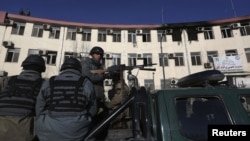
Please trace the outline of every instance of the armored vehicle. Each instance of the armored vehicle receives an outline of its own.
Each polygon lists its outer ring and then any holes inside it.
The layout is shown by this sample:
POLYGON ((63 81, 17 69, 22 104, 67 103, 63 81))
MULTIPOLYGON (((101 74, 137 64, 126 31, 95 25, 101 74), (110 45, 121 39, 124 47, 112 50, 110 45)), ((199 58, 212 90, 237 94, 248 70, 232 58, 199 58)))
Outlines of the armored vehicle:
POLYGON ((214 70, 209 70, 189 75, 180 79, 178 88, 171 88, 158 91, 154 93, 147 91, 145 87, 138 86, 136 77, 129 73, 128 80, 133 81, 129 98, 118 108, 102 121, 100 123, 95 129, 90 132, 85 140, 88 140, 98 135, 103 128, 107 127, 112 120, 126 109, 129 109, 130 113, 128 117, 124 118, 122 122, 126 122, 127 126, 120 128, 115 128, 109 127, 106 139, 106 141, 181 141, 188 141, 192 140, 196 141, 206 141, 209 137, 208 127, 211 125, 250 125, 250 88, 238 88, 226 81, 222 81, 224 76, 220 71, 214 70))

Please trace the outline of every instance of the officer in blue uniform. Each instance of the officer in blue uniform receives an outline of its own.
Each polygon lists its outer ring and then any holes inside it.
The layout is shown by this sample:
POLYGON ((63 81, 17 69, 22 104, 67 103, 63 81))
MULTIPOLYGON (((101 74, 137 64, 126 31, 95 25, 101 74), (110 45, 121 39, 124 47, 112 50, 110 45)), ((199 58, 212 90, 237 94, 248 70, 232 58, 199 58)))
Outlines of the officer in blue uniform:
POLYGON ((82 70, 81 63, 77 59, 73 58, 69 58, 63 63, 61 67, 60 74, 56 76, 52 76, 48 81, 46 81, 42 87, 37 99, 36 110, 37 120, 35 128, 39 141, 82 141, 88 132, 90 124, 97 111, 96 100, 96 96, 93 84, 87 77, 82 77, 82 70))
POLYGON ((44 59, 38 55, 29 55, 22 63, 23 71, 19 75, 15 75, 8 77, 5 82, 4 86, 0 94, 0 141, 31 141, 34 137, 34 130, 35 108, 36 98, 38 94, 42 84, 44 81, 40 73, 45 72, 46 68, 44 59))
POLYGON ((90 56, 91 54, 91 58, 87 58, 87 59, 81 62, 82 66, 82 75, 85 76, 89 77, 90 79, 93 83, 94 84, 97 97, 98 104, 98 108, 102 108, 104 103, 105 103, 104 86, 105 73, 104 66, 102 63, 103 55, 104 55, 104 51, 101 47, 97 46, 96 46, 92 48, 89 54, 90 56), (95 72, 97 70, 100 72, 95 72))
MULTIPOLYGON (((88 77, 92 81, 94 85, 97 98, 97 102, 98 114, 94 117, 92 125, 92 129, 93 128, 100 123, 100 121, 107 117, 109 113, 107 106, 105 102, 106 100, 105 101, 106 98, 104 94, 104 80, 106 77, 106 70, 104 69, 104 65, 102 64, 103 54, 104 56, 104 51, 101 47, 97 46, 95 46, 90 50, 89 55, 92 57, 87 59, 81 62, 82 66, 82 75, 88 77)), ((105 127, 96 137, 96 140, 105 140, 105 138, 107 135, 107 128, 109 127, 105 127)))

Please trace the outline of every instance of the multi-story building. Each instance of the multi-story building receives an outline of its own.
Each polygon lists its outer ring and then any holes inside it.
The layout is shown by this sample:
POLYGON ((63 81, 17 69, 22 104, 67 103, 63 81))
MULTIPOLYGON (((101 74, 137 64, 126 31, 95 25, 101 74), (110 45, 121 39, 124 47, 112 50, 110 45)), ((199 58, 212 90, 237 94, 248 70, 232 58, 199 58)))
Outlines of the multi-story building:
MULTIPOLYGON (((187 23, 131 25, 106 24, 84 23, 55 20, 8 13, 0 10, 0 38, 1 42, 0 49, 0 67, 1 73, 6 72, 10 75, 18 74, 21 70, 21 63, 28 54, 40 54, 46 59, 46 72, 42 75, 46 78, 59 73, 60 67, 65 58, 72 57, 76 57, 83 59, 89 56, 90 49, 94 46, 100 46, 105 50, 104 61, 106 67, 123 64, 127 66, 142 65, 143 63, 155 65, 148 67, 156 70, 154 71, 146 71, 138 69, 133 69, 132 73, 138 77, 139 84, 154 89, 160 89, 173 86, 182 77, 193 73, 210 69, 219 69, 227 76, 226 78, 233 81, 233 83, 240 87, 250 86, 250 58, 250 16, 237 17, 228 19, 187 23)), ((125 70, 124 77, 127 75, 125 70)))

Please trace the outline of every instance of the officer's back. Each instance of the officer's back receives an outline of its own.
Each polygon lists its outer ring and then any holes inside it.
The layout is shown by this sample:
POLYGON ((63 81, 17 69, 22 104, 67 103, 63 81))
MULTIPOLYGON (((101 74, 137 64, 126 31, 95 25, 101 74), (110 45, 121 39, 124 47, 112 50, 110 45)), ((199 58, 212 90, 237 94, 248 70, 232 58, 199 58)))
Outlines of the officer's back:
POLYGON ((60 75, 53 76, 47 81, 43 85, 37 99, 36 111, 37 117, 36 132, 38 137, 40 141, 57 141, 61 140, 65 141, 70 140, 78 141, 83 140, 88 131, 91 122, 91 118, 95 115, 97 110, 96 105, 96 97, 93 84, 88 78, 82 76, 82 70, 80 62, 76 59, 72 58, 68 58, 62 65, 60 75))
POLYGON ((7 78, 4 84, 4 87, 0 94, 0 140, 10 141, 14 140, 23 141, 30 141, 34 136, 34 125, 35 109, 36 97, 44 80, 41 77, 41 73, 45 71, 46 68, 44 59, 38 55, 29 55, 22 63, 23 71, 18 75, 14 75, 7 78))

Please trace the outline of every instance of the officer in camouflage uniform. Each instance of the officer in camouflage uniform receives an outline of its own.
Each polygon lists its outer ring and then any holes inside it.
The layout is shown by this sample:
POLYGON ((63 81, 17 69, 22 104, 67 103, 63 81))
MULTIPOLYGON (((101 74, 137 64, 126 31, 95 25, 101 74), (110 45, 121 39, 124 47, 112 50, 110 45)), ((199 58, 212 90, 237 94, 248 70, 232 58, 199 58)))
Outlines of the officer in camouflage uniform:
POLYGON ((93 84, 87 77, 82 77, 82 70, 80 61, 74 58, 68 58, 62 65, 60 74, 56 76, 52 76, 49 80, 44 83, 39 94, 37 98, 36 110, 37 120, 35 128, 39 141, 82 141, 88 132, 92 118, 96 114, 97 110, 96 101, 96 96, 93 84))
POLYGON ((0 94, 0 141, 31 141, 34 136, 34 128, 35 108, 36 98, 38 94, 43 81, 41 73, 45 71, 46 67, 45 66, 45 62, 43 58, 37 55, 29 55, 22 63, 23 71, 18 75, 8 77, 2 90, 0 94))
MULTIPOLYGON (((130 93, 129 87, 128 86, 124 80, 125 79, 121 78, 121 73, 123 72, 115 72, 114 74, 113 72, 112 79, 113 85, 111 90, 109 92, 109 96, 110 102, 107 103, 107 107, 108 107, 110 112, 114 111, 115 110, 125 102, 128 97, 130 93)), ((129 109, 127 108, 126 110, 121 113, 111 122, 110 127, 113 128, 125 128, 128 126, 126 122, 127 122, 125 118, 129 117, 129 109)))

